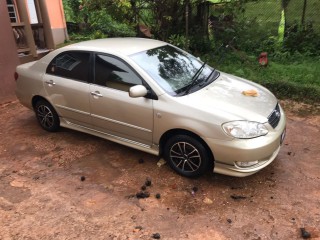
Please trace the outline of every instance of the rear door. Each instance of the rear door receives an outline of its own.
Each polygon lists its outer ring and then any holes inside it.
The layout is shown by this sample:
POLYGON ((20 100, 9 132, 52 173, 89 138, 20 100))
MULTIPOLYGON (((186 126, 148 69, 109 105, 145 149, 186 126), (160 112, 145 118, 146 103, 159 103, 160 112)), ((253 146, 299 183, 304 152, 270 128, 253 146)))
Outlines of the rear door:
POLYGON ((90 63, 91 53, 80 51, 66 51, 56 56, 47 67, 46 73, 44 76, 44 87, 50 102, 54 107, 58 113, 60 117, 62 117, 69 123, 90 127, 91 125, 89 94, 90 86, 89 87, 90 69, 90 63))
POLYGON ((153 100, 144 97, 136 98, 129 97, 129 88, 136 85, 143 85, 145 84, 138 74, 126 63, 122 60, 114 56, 102 54, 96 54, 94 62, 94 71, 95 79, 94 83, 90 86, 92 123, 97 130, 107 133, 124 141, 129 141, 150 146, 152 142, 153 120, 153 100))

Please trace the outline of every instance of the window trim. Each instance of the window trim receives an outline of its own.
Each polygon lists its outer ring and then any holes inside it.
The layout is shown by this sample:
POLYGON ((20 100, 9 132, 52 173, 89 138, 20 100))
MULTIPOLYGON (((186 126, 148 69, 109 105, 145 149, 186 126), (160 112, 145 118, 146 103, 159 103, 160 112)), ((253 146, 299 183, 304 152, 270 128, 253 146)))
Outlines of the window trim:
MULTIPOLYGON (((96 85, 97 86, 109 88, 106 86, 102 86, 98 84, 96 84, 95 74, 95 70, 96 66, 95 65, 96 61, 96 57, 99 55, 107 56, 108 57, 113 58, 121 62, 125 65, 140 79, 143 86, 147 88, 148 92, 148 93, 145 97, 149 99, 158 100, 158 97, 149 85, 133 67, 120 57, 110 54, 102 52, 93 52, 92 61, 92 84, 96 85)), ((115 90, 123 91, 124 90, 116 89, 115 90)), ((113 89, 115 88, 111 88, 109 89, 113 89)))
POLYGON ((51 59, 51 60, 48 65, 47 65, 45 74, 51 75, 52 76, 59 77, 75 81, 79 82, 88 83, 92 83, 92 76, 93 78, 92 69, 92 57, 93 53, 91 51, 75 50, 67 50, 62 52, 61 52, 51 59), (71 53, 69 52, 82 53, 87 53, 89 54, 88 65, 88 72, 87 81, 82 80, 74 78, 72 78, 64 76, 57 75, 50 72, 48 72, 48 70, 51 65, 51 64, 55 59, 64 54, 71 53))

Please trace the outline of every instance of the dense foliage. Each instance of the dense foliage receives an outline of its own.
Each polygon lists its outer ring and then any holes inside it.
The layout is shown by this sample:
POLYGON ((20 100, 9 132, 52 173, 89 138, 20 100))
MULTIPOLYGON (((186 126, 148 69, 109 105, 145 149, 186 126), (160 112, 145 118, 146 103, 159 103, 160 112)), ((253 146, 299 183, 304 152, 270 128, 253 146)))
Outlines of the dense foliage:
POLYGON ((223 70, 257 81, 272 88, 282 96, 298 99, 302 99, 305 93, 315 101, 319 101, 320 91, 319 87, 320 83, 318 72, 310 70, 309 63, 314 67, 319 66, 320 44, 320 19, 316 9, 320 7, 320 2, 316 0, 304 0, 212 0, 208 1, 200 0, 63 0, 66 17, 69 27, 68 31, 72 40, 81 40, 107 37, 142 36, 140 26, 148 27, 153 38, 167 41, 189 51, 223 70), (260 69, 257 58, 261 52, 267 52, 271 63, 267 68, 260 69), (295 71, 295 67, 301 70, 299 72, 295 71), (306 15, 314 12, 314 16, 306 15), (294 79, 310 79, 298 81, 294 79), (282 30, 283 36, 279 36, 282 30), (292 67, 292 61, 296 64, 292 67))
POLYGON ((117 37, 130 36, 135 36, 135 31, 134 26, 132 20, 132 16, 131 5, 129 1, 105 0, 63 0, 66 16, 67 22, 72 22, 78 24, 76 28, 72 28, 71 33, 84 33, 88 36, 90 36, 85 38, 117 37))

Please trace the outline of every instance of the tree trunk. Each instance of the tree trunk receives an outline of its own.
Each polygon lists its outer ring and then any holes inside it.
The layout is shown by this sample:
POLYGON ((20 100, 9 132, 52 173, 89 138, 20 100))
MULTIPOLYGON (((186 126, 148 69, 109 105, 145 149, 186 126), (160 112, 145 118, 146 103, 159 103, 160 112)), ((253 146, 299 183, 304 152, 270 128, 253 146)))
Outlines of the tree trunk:
POLYGON ((188 44, 189 34, 189 1, 186 2, 185 11, 185 23, 186 21, 185 28, 186 28, 185 31, 186 42, 185 45, 185 49, 188 49, 189 48, 188 44))
POLYGON ((203 3, 198 4, 197 8, 197 12, 196 25, 200 27, 200 31, 199 31, 203 36, 204 38, 208 38, 208 21, 209 9, 209 5, 207 2, 203 2, 203 3))
POLYGON ((305 22, 305 17, 307 4, 307 0, 304 0, 303 11, 302 13, 301 24, 303 26, 305 22))

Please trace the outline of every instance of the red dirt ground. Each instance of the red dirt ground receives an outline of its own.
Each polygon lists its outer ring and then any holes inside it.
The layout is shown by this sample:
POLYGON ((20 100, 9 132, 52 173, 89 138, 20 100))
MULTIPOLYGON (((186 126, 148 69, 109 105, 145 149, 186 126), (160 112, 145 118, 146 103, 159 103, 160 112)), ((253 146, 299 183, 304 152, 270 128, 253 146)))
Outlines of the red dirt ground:
POLYGON ((311 233, 312 239, 320 239, 320 116, 318 107, 301 105, 290 102, 283 102, 287 115, 287 137, 277 159, 269 166, 255 175, 244 178, 236 178, 210 173, 198 179, 188 179, 175 174, 167 165, 157 166, 158 158, 102 139, 70 130, 64 129, 56 133, 48 133, 38 126, 33 112, 25 108, 16 102, 0 105, 0 239, 152 239, 152 234, 159 233, 162 239, 248 239, 252 240, 275 239, 302 239, 300 227, 311 233), (151 197, 144 199, 138 199, 134 196, 145 182, 146 178, 151 178, 152 184, 148 189, 151 197), (230 196, 240 196, 245 198, 235 200, 230 196), (155 197, 156 193, 161 195, 160 200, 155 197), (197 190, 193 195, 192 189, 197 190))

